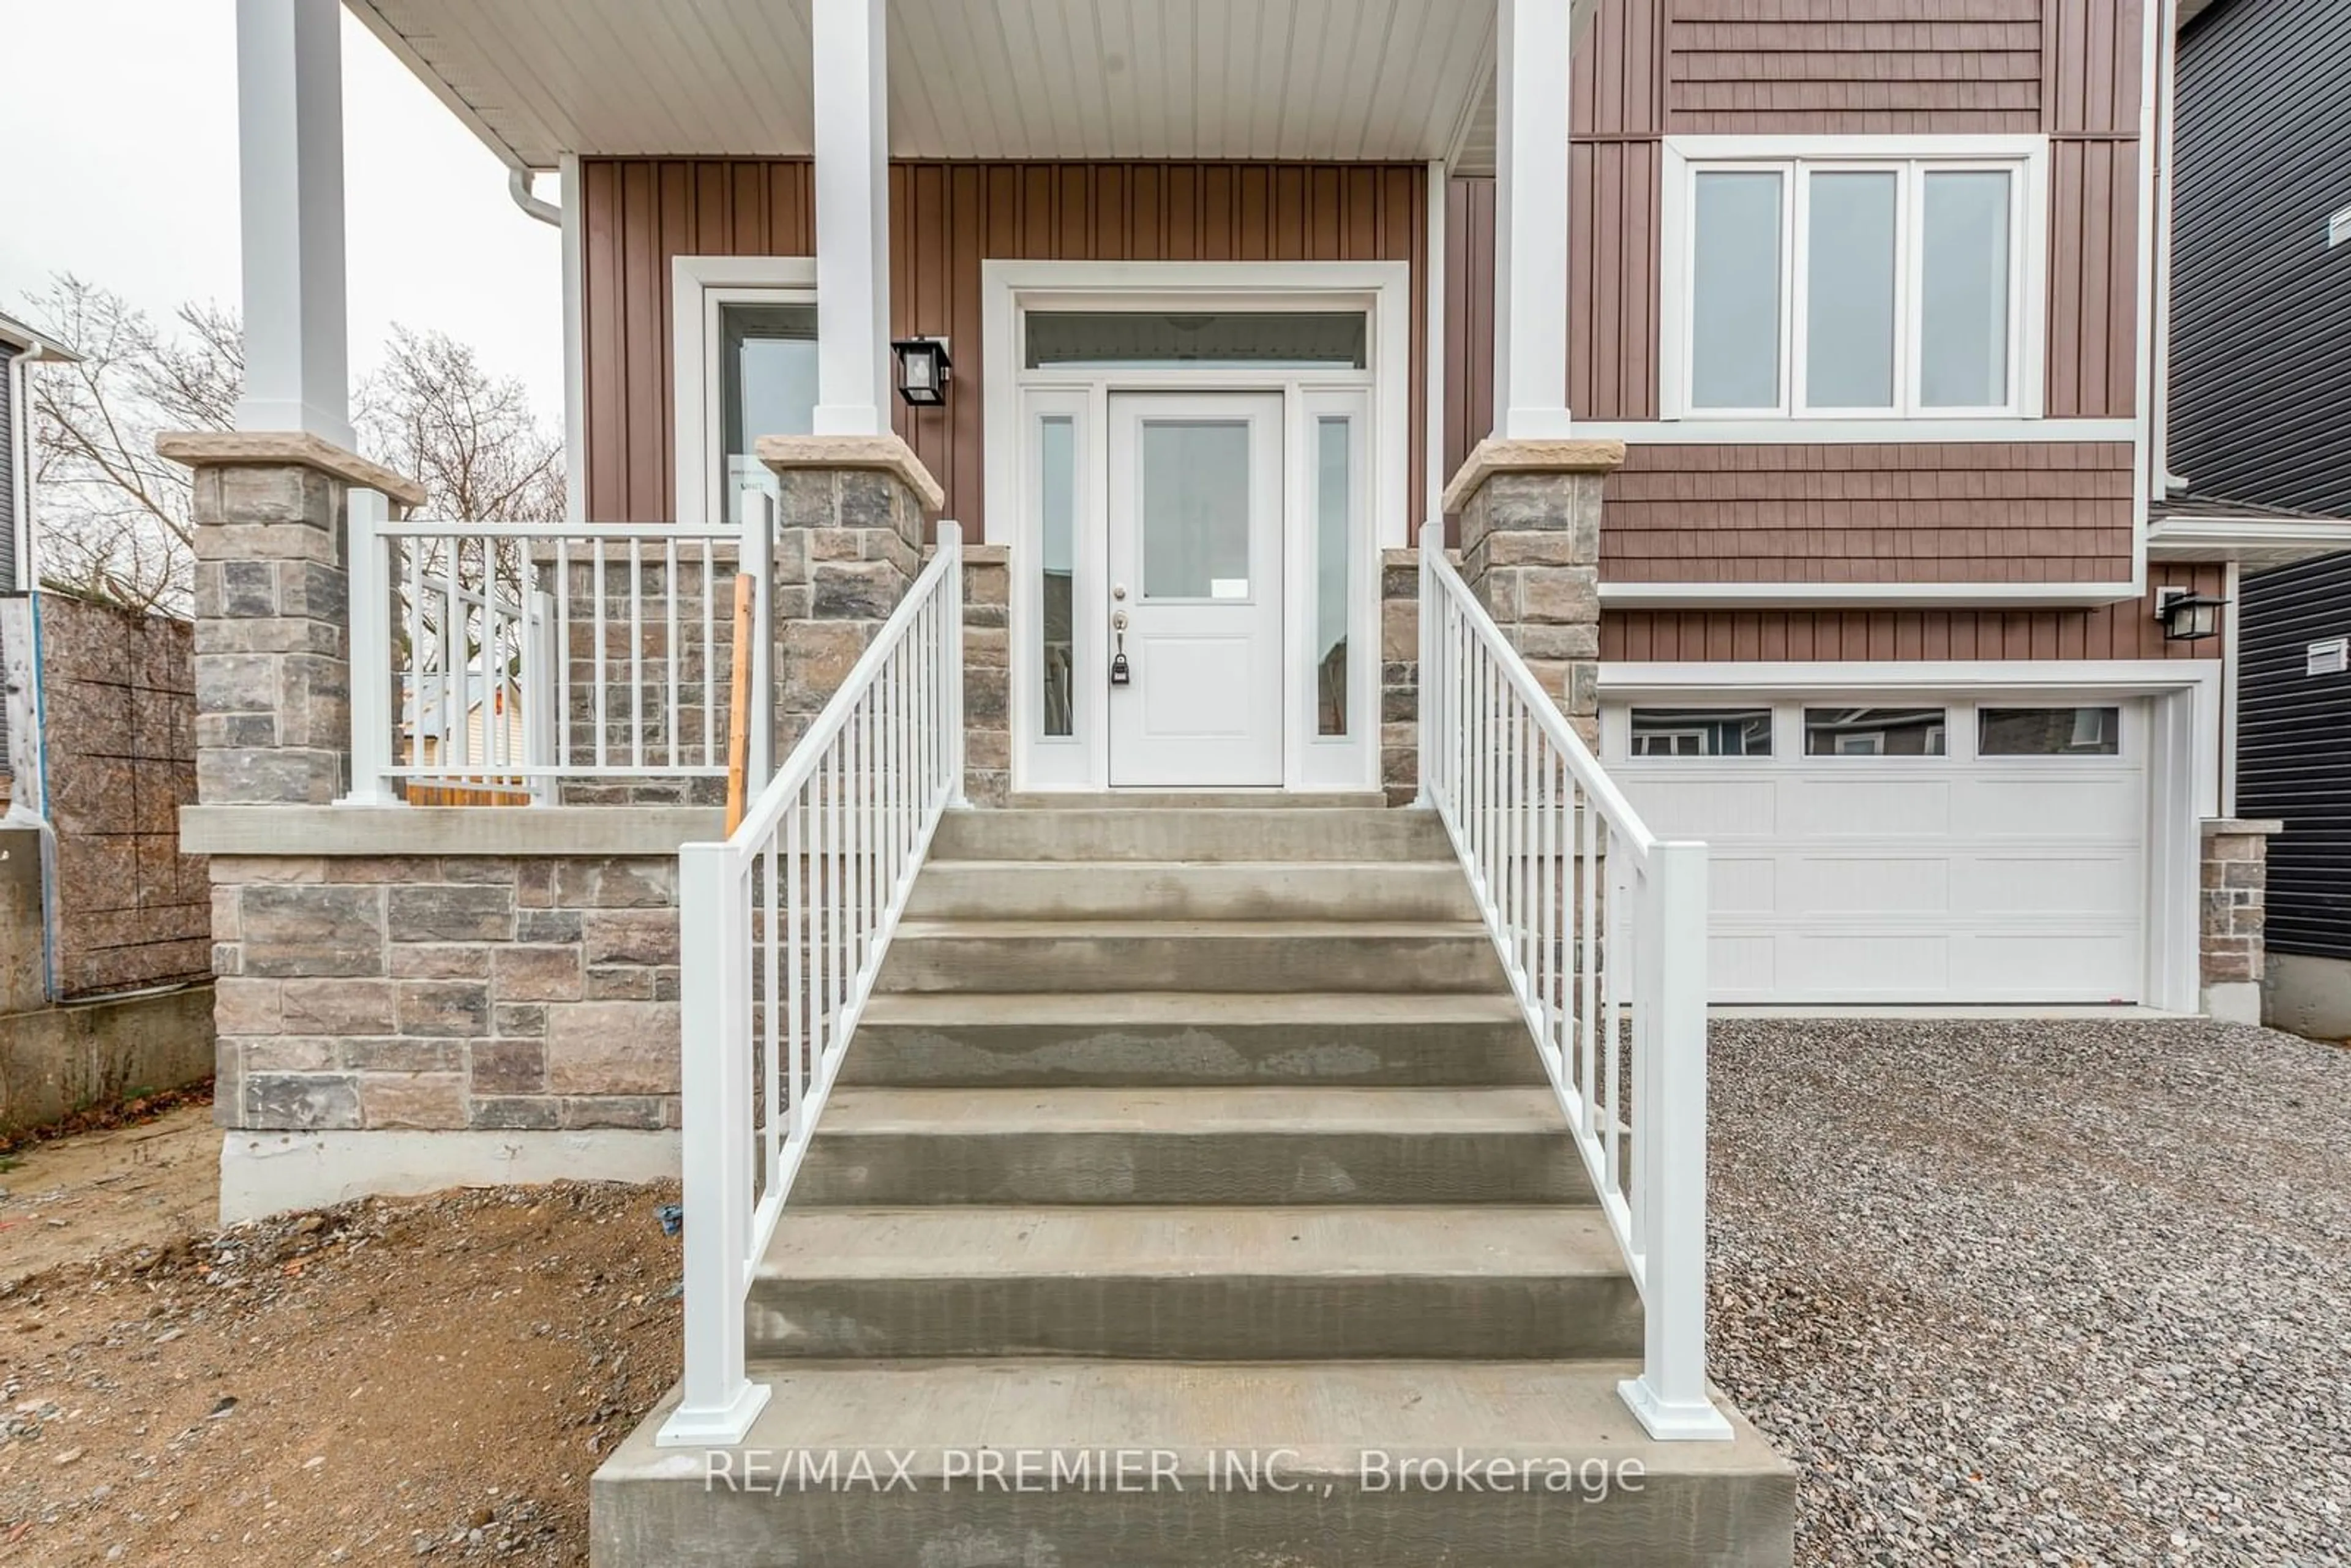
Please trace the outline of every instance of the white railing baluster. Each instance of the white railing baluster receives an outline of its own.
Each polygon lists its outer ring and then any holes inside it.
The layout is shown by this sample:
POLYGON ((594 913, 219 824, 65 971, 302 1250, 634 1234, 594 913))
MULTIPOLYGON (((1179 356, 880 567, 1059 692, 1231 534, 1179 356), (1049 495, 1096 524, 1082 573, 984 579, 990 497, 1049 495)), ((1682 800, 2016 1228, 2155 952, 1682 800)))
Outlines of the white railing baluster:
POLYGON ((841 687, 750 805, 726 843, 688 845, 681 853, 681 895, 695 910, 681 925, 687 1256, 684 1393, 656 1440, 673 1447, 740 1443, 768 1393, 746 1376, 744 1355, 745 1298, 754 1266, 766 1249, 941 816, 960 792, 961 710, 956 701, 962 563, 959 530, 943 524, 939 551, 841 687))
POLYGON ((1450 564, 1433 526, 1421 540, 1419 798, 1444 821, 1645 1309, 1645 1354, 1641 1376, 1622 1383, 1619 1394, 1655 1438, 1725 1439, 1732 1432, 1708 1397, 1705 1364, 1705 1272, 1707 904, 1706 846, 1656 840, 1450 564))

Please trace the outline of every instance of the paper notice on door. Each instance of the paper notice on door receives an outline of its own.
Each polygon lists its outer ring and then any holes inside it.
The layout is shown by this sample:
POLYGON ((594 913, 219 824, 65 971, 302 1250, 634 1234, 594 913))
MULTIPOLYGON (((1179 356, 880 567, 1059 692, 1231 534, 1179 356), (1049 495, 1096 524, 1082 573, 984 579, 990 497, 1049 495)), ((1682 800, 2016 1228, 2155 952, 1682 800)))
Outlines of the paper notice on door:
POLYGON ((1212 598, 1217 600, 1247 600, 1249 595, 1249 583, 1248 579, 1211 578, 1210 587, 1212 598))

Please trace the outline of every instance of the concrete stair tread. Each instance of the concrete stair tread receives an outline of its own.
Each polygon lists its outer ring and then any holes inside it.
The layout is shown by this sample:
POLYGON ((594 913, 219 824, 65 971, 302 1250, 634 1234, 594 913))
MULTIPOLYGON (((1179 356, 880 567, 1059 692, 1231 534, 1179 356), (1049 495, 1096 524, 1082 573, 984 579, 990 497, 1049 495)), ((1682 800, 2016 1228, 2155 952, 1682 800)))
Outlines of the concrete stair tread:
POLYGON ((861 1030, 881 1025, 928 1027, 961 1025, 1111 1026, 1189 1022, 1225 1026, 1345 1022, 1367 1025, 1518 1023, 1523 1016, 1513 996, 1499 990, 1489 992, 1373 993, 1141 991, 1126 992, 875 993, 861 1018, 861 1030))
POLYGON ((1008 809, 1015 810, 1141 810, 1386 809, 1386 800, 1380 790, 1286 791, 1277 789, 1186 792, 1160 790, 1052 791, 1017 792, 1008 797, 1008 809))
MULTIPOLYGON (((914 1474, 936 1474, 943 1448, 1173 1448, 1195 1473, 1209 1449, 1293 1450, 1286 1468, 1297 1474, 1334 1472, 1353 1480, 1364 1449, 1450 1457, 1457 1447, 1470 1454, 1643 1460, 1648 1474, 1792 1478, 1792 1467, 1735 1410, 1732 1442, 1657 1443, 1647 1437, 1617 1396, 1617 1383, 1638 1375, 1638 1363, 1617 1360, 1182 1363, 1041 1359, 758 1362, 749 1374, 774 1392, 741 1448, 752 1451, 864 1449, 921 1450, 914 1474)), ((601 1479, 671 1475, 700 1486, 703 1465, 678 1466, 679 1450, 654 1450, 646 1437, 671 1403, 667 1400, 599 1475, 601 1479)))
POLYGON ((1455 1278, 1609 1278, 1625 1272, 1616 1242, 1598 1210, 1563 1206, 1468 1205, 1416 1207, 1111 1207, 787 1209, 754 1276, 780 1282, 884 1280, 978 1281, 1069 1276, 1101 1280, 1200 1277, 1353 1280, 1455 1278))
POLYGON ((1033 1088, 943 1089, 840 1087, 829 1098, 818 1135, 894 1134, 1019 1135, 1037 1134, 1138 1133, 1166 1136, 1251 1133, 1425 1135, 1566 1135, 1566 1123, 1554 1094, 1547 1087, 1329 1087, 1277 1085, 1236 1087, 1033 1088))
POLYGON ((928 939, 956 938, 1069 940, 1140 937, 1196 937, 1276 939, 1372 936, 1389 938, 1456 938, 1472 935, 1484 936, 1487 927, 1479 921, 1181 920, 1113 921, 1094 919, 1062 921, 961 917, 903 919, 893 940, 902 944, 928 939))

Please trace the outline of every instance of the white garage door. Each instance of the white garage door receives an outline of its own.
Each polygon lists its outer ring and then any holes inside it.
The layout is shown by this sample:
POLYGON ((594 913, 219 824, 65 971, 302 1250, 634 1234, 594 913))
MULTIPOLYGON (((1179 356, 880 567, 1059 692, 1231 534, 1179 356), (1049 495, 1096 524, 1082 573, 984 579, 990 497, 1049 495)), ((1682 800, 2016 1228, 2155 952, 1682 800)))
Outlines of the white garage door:
POLYGON ((1711 986, 1717 1002, 1858 1003, 2131 1002, 2144 990, 2147 722, 2143 702, 1892 701, 1875 696, 1865 701, 1660 701, 1614 708, 1606 716, 1604 747, 1635 806, 1660 836, 1704 839, 1711 848, 1711 986))

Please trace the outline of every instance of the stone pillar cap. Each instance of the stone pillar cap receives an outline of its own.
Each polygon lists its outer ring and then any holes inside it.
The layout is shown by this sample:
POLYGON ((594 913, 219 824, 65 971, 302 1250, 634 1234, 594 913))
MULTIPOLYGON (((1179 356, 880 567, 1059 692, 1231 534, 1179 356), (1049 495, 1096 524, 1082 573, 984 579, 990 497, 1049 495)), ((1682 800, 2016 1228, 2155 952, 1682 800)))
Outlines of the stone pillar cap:
POLYGON ((427 497, 421 486, 386 467, 306 432, 201 431, 159 434, 154 445, 160 455, 194 469, 216 466, 301 466, 321 472, 350 486, 380 491, 394 505, 412 511, 424 506, 427 497))
POLYGON ((1447 486, 1441 501, 1445 513, 1458 512, 1489 477, 1503 472, 1568 473, 1606 475, 1620 466, 1625 457, 1625 443, 1614 439, 1510 440, 1490 436, 1479 442, 1460 470, 1447 486))
POLYGON ((2287 829, 2283 820, 2259 819, 2216 818, 2203 820, 2200 825, 2201 832, 2207 836, 2274 836, 2283 834, 2287 829))
POLYGON ((926 510, 936 513, 944 511, 946 497, 942 487, 908 444, 895 434, 866 435, 767 435, 757 438, 754 454, 760 462, 778 474, 793 470, 823 469, 879 470, 895 475, 919 499, 926 510))

